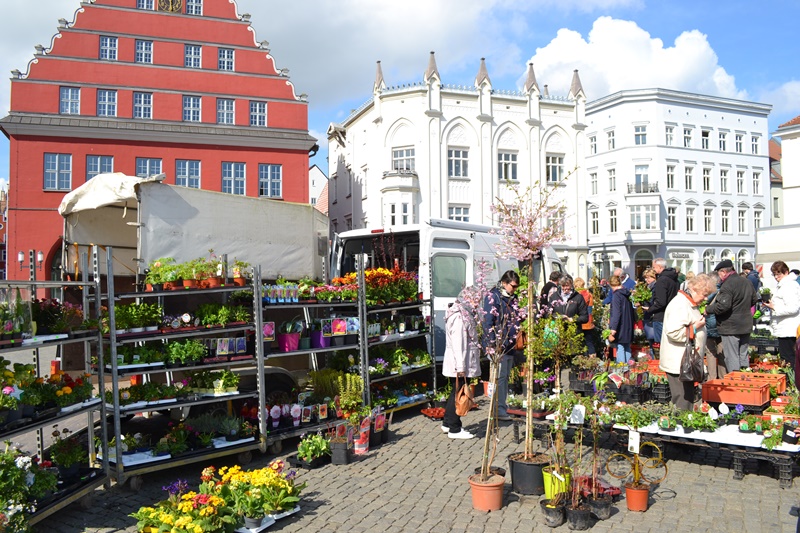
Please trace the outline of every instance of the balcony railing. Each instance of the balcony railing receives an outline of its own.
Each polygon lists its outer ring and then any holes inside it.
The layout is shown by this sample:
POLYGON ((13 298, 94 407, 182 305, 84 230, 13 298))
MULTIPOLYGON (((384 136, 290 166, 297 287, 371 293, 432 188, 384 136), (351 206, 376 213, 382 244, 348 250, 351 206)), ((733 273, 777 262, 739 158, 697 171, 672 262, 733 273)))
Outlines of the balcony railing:
POLYGON ((657 193, 659 192, 658 183, 637 183, 633 184, 628 184, 628 194, 639 193, 637 194, 657 193))

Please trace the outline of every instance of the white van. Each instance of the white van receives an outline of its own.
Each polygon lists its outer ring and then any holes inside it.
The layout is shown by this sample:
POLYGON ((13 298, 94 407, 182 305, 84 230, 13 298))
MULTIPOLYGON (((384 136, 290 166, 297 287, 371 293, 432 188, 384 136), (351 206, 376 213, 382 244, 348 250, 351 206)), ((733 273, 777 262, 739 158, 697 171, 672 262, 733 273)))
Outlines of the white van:
MULTIPOLYGON (((498 228, 487 226, 441 219, 430 219, 427 223, 393 227, 384 229, 362 229, 343 232, 335 237, 332 253, 331 276, 336 277, 355 271, 357 254, 367 254, 367 268, 377 266, 391 266, 395 262, 404 270, 418 273, 420 291, 426 299, 432 297, 433 301, 436 355, 440 361, 445 347, 444 327, 444 317, 446 309, 454 301, 463 287, 474 283, 477 262, 484 260, 492 269, 486 285, 494 285, 505 271, 519 267, 518 261, 498 259, 495 246, 501 237, 490 232, 498 228)), ((552 249, 547 248, 534 263, 533 277, 538 291, 543 285, 553 270, 563 272, 563 265, 552 249)))

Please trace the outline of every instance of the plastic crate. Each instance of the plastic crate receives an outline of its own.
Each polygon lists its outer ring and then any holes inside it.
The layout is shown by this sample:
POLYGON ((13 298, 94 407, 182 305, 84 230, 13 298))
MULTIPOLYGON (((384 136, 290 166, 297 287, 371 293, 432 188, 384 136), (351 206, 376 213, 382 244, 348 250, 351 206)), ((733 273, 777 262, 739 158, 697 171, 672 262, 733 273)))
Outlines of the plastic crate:
POLYGON ((763 381, 768 383, 771 387, 775 387, 778 394, 781 394, 785 392, 787 387, 787 381, 786 374, 781 373, 747 372, 735 371, 727 374, 723 379, 728 379, 750 381, 763 381))
POLYGON ((651 390, 649 387, 639 387, 623 385, 618 392, 615 392, 616 400, 628 404, 644 403, 650 400, 651 390))
POLYGON ((703 401, 720 403, 724 402, 730 406, 739 404, 753 406, 759 406, 770 403, 769 383, 763 382, 727 380, 710 380, 702 384, 702 397, 703 401))
POLYGON ((659 383, 652 386, 652 399, 657 402, 662 404, 666 404, 670 403, 671 399, 671 392, 668 383, 659 383))

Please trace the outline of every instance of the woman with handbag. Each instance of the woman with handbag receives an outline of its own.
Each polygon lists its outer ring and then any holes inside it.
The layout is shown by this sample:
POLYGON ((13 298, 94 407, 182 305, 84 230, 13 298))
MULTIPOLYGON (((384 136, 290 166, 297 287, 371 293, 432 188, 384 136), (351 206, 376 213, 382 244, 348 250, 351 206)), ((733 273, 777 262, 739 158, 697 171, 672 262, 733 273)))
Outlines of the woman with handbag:
POLYGON ((462 404, 462 408, 469 407, 470 401, 465 401, 463 394, 469 395, 468 378, 480 376, 480 348, 477 337, 477 309, 481 302, 480 293, 478 287, 467 287, 460 292, 456 301, 446 310, 445 323, 446 346, 444 354, 442 372, 444 376, 457 378, 446 403, 442 429, 452 439, 469 439, 475 436, 462 428, 461 418, 457 411, 457 397, 462 404), (460 393, 463 387, 465 393, 460 393))
POLYGON ((700 313, 698 307, 716 288, 714 281, 707 274, 699 274, 687 282, 686 291, 680 291, 670 302, 665 310, 663 331, 660 343, 660 369, 666 373, 671 395, 671 401, 678 409, 691 410, 695 399, 695 379, 682 380, 681 367, 684 357, 694 357, 700 364, 699 377, 696 381, 702 381, 702 364, 706 341, 705 317, 700 313))

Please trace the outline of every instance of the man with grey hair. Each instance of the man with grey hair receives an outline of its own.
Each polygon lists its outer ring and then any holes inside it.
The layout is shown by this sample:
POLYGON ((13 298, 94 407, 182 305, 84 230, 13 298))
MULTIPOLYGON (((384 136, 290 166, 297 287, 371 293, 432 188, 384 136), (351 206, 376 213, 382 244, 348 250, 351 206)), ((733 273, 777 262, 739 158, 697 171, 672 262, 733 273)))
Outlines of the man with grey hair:
MULTIPOLYGON (((618 267, 613 270, 613 275, 618 277, 621 281, 621 285, 631 291, 635 288, 636 283, 627 273, 624 269, 618 267)), ((613 294, 611 290, 603 301, 603 305, 610 305, 613 294)))
POLYGON ((744 277, 737 274, 730 259, 724 259, 714 269, 719 275, 720 287, 716 297, 706 308, 706 314, 716 314, 717 329, 722 341, 726 369, 730 372, 749 367, 749 341, 753 326, 751 308, 756 304, 757 296, 752 284, 744 277))
POLYGON ((652 267, 656 273, 656 281, 653 287, 653 296, 651 304, 644 314, 644 320, 651 319, 653 325, 654 341, 660 343, 663 329, 664 314, 669 303, 677 294, 678 290, 677 273, 673 268, 667 266, 667 261, 663 258, 657 258, 652 261, 652 267))

